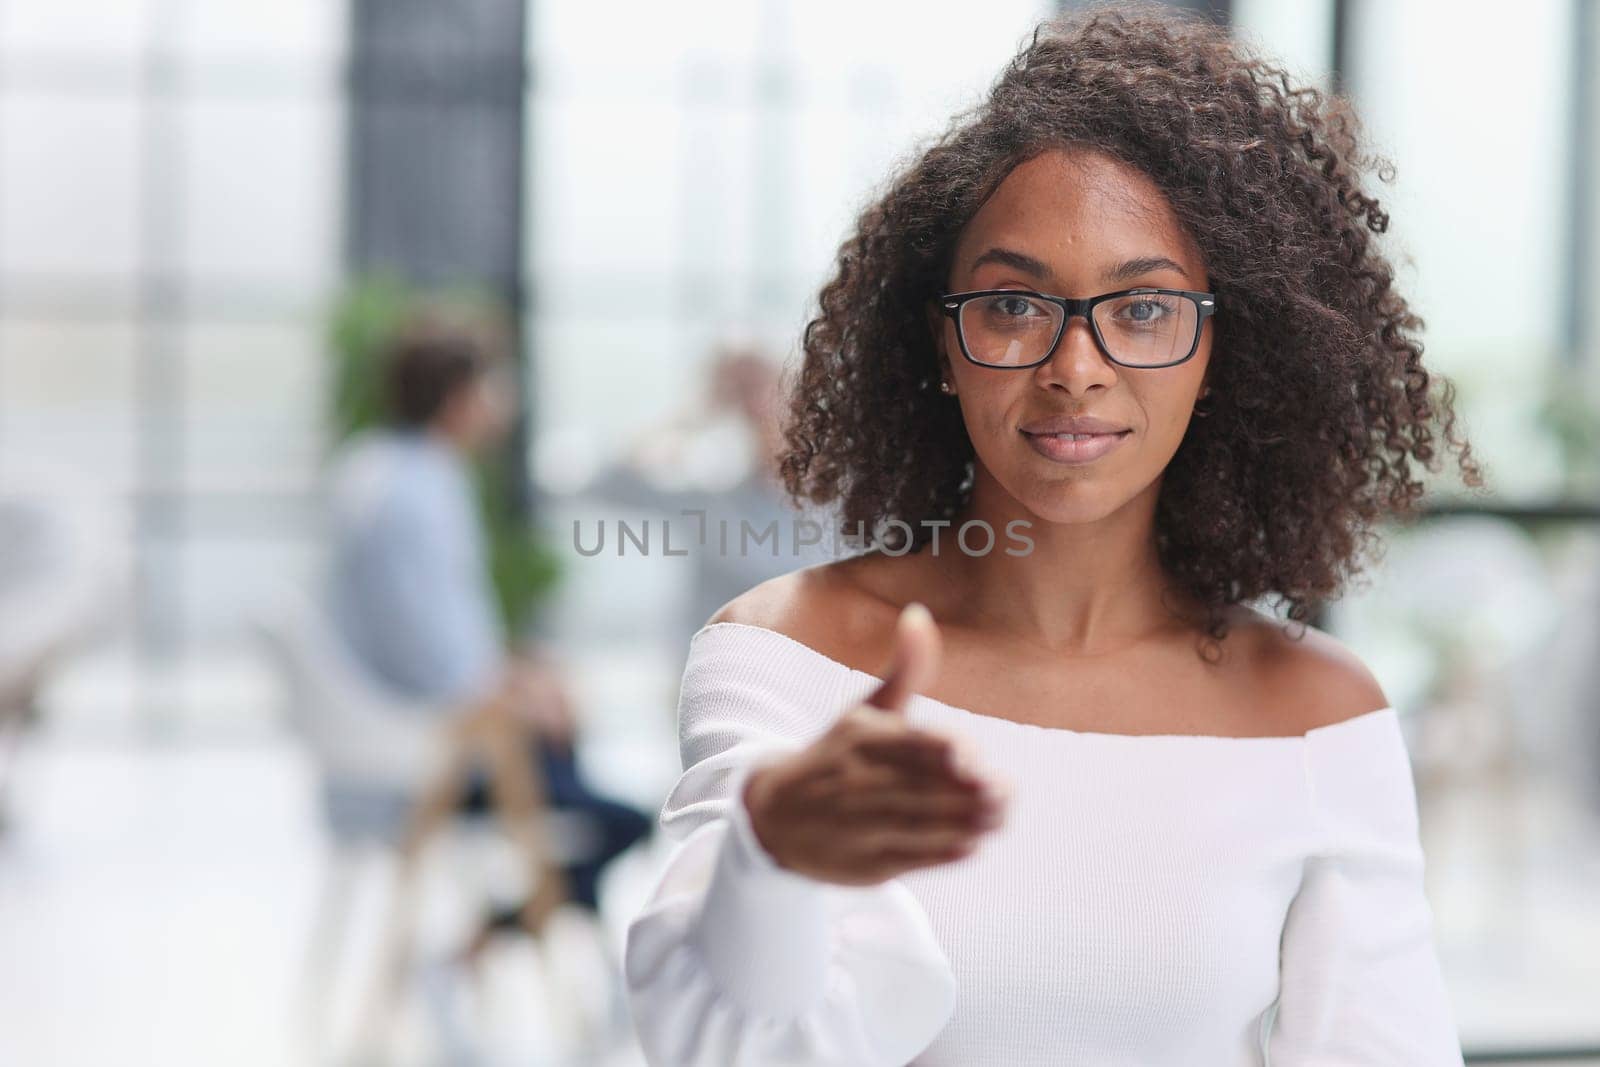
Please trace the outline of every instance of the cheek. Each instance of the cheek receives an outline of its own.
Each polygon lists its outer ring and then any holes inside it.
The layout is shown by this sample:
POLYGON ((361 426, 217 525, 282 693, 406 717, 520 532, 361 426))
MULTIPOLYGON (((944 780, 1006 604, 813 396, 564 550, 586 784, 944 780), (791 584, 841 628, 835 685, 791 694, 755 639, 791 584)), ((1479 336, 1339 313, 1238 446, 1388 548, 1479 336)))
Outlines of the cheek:
POLYGON ((1014 425, 1026 409, 1019 386, 1026 387, 1025 372, 985 371, 969 364, 966 368, 956 368, 951 377, 958 394, 949 400, 960 405, 962 416, 974 445, 980 452, 997 444, 1005 446, 1011 437, 1022 440, 1014 425))

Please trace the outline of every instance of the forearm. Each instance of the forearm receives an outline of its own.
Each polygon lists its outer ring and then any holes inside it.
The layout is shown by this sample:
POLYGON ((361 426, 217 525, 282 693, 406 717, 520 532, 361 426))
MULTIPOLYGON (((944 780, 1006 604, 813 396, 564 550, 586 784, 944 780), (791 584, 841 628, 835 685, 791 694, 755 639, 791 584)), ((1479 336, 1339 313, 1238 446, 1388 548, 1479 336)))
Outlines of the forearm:
POLYGON ((801 1013, 825 992, 830 944, 824 884, 782 868, 759 841, 743 797, 749 771, 734 780, 736 803, 729 804, 728 827, 707 889, 705 906, 690 935, 719 987, 749 1010, 781 1019, 801 1013))

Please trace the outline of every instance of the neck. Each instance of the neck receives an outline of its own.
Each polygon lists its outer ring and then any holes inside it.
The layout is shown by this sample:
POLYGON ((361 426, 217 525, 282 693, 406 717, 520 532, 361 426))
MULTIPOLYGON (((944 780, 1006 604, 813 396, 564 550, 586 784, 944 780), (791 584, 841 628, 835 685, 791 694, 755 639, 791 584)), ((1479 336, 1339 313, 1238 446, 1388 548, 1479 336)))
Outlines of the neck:
MULTIPOLYGON (((1103 517, 1084 522, 1050 522, 1033 515, 978 465, 969 506, 940 535, 940 555, 930 563, 959 593, 958 619, 971 626, 1064 655, 1093 655, 1110 652, 1193 621, 1179 621, 1174 612, 1196 607, 1173 586, 1160 563, 1155 540, 1155 511, 1160 482, 1103 517), (995 532, 994 549, 976 556, 965 553, 954 538, 963 523, 981 519, 995 532), (1006 549, 1025 550, 1024 536, 1034 542, 1026 555, 1008 555, 1006 549), (1013 537, 1006 524, 1024 519, 1013 537)), ((966 540, 976 552, 988 535, 976 527, 966 540)))
POLYGON ((421 428, 419 432, 428 440, 458 453, 465 454, 468 450, 458 434, 444 422, 436 421, 421 428))

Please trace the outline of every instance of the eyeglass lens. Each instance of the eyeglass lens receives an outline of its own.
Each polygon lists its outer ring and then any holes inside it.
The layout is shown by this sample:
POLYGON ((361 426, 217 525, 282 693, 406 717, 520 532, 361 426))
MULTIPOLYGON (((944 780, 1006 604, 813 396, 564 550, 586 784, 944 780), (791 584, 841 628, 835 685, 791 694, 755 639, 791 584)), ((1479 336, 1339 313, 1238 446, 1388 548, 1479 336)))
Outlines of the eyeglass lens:
MULTIPOLYGON (((1169 294, 1146 293, 1122 296, 1096 304, 1091 313, 1108 352, 1116 361, 1137 366, 1171 363, 1186 356, 1195 343, 1199 318, 1194 300, 1169 294)), ((997 294, 967 300, 961 307, 958 321, 967 350, 976 361, 996 366, 1015 366, 1044 360, 1066 313, 1060 305, 1023 294, 997 294)))

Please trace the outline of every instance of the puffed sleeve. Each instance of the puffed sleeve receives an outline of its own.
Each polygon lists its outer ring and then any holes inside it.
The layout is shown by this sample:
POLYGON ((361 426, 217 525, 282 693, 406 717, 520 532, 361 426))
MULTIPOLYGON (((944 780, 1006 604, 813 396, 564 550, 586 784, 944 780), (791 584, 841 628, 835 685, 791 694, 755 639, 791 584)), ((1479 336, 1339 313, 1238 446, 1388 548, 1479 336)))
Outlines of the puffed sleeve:
POLYGON ((1313 820, 1320 843, 1306 863, 1300 887, 1289 908, 1281 941, 1279 1000, 1268 1041, 1269 1067, 1458 1067, 1464 1062, 1457 1029, 1434 946, 1432 913, 1425 896, 1415 785, 1396 710, 1387 708, 1308 733, 1303 749, 1313 820))
POLYGON ((631 1010, 645 1058, 654 1067, 902 1067, 930 1044, 954 1010, 956 980, 919 901, 896 879, 865 888, 823 883, 781 868, 759 845, 740 799, 750 770, 810 742, 844 709, 834 686, 792 648, 741 624, 711 624, 692 639, 677 711, 684 772, 662 807, 661 826, 676 843, 649 901, 628 926, 623 960, 631 1010))

